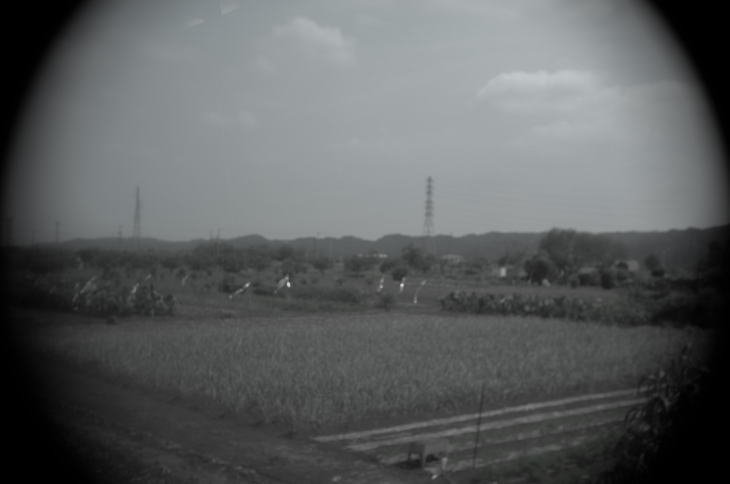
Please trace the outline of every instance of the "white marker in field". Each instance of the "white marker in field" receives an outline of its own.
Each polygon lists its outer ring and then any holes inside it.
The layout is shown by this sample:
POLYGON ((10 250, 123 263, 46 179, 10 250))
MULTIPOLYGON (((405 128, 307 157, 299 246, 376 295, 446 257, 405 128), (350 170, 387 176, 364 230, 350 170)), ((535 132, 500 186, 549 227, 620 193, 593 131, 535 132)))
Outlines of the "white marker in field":
POLYGON ((382 291, 384 287, 384 282, 385 278, 384 276, 380 279, 377 291, 377 293, 383 292, 382 291))
POLYGON ((413 304, 417 304, 418 302, 418 294, 419 292, 423 287, 426 283, 427 281, 425 278, 421 283, 419 287, 416 291, 414 295, 413 304))
POLYGON ((274 294, 278 293, 278 291, 284 287, 290 288, 291 287, 291 283, 289 278, 289 274, 286 274, 277 284, 277 288, 275 289, 274 294))
POLYGON ((240 288, 233 293, 229 295, 229 299, 231 300, 237 295, 245 293, 248 288, 250 287, 251 283, 250 281, 246 283, 240 288))
POLYGON ((406 277, 403 277, 400 283, 399 290, 400 293, 402 293, 405 287, 406 277))
POLYGON ((78 309, 76 303, 81 296, 88 292, 93 291, 96 287, 95 281, 97 276, 94 276, 89 279, 81 289, 82 290, 78 290, 78 284, 75 285, 76 291, 72 300, 72 304, 74 305, 74 309, 78 309))

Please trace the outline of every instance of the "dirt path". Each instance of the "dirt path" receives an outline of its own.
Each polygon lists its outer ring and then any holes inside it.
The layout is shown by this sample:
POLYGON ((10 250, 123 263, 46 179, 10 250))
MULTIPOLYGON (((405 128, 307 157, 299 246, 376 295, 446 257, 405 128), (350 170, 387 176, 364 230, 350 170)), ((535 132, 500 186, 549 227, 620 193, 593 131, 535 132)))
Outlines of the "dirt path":
POLYGON ((415 483, 428 481, 428 475, 384 466, 356 453, 335 449, 326 449, 314 442, 255 429, 248 424, 228 416, 216 415, 210 410, 192 408, 188 405, 112 382, 90 372, 80 371, 62 363, 46 361, 37 369, 44 377, 45 384, 39 396, 49 421, 42 426, 42 433, 34 437, 26 435, 31 452, 35 451, 39 465, 43 465, 40 452, 45 451, 43 458, 54 457, 54 466, 60 462, 67 467, 73 460, 78 462, 73 469, 58 469, 58 476, 75 472, 75 477, 96 482, 164 482, 321 483, 331 482, 354 483, 415 483), (47 441, 43 449, 32 444, 39 439, 47 441))

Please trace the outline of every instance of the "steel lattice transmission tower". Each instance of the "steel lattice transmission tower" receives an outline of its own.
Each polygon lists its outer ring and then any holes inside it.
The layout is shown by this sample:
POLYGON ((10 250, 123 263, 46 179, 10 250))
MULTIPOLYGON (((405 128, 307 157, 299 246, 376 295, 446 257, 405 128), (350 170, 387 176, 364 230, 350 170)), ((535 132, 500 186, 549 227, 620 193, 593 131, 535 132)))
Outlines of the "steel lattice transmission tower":
POLYGON ((136 193, 135 206, 133 228, 133 238, 137 247, 139 247, 140 243, 141 233, 141 210, 140 189, 138 185, 136 188, 136 193))
POLYGON ((434 224, 433 220, 434 216, 433 187, 433 179, 430 175, 427 179, 426 191, 425 214, 423 229, 424 245, 424 250, 428 253, 434 254, 434 245, 432 237, 434 229, 434 224))

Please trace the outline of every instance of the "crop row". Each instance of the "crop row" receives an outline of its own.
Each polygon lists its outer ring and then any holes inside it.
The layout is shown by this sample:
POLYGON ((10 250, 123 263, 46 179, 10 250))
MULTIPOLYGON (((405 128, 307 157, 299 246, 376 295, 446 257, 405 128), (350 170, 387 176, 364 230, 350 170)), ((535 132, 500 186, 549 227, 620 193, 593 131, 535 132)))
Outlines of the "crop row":
POLYGON ((137 282, 131 287, 124 285, 118 280, 92 278, 83 283, 39 278, 23 281, 15 287, 15 300, 23 306, 53 310, 78 312, 98 316, 121 316, 134 314, 151 316, 160 315, 170 315, 174 313, 176 300, 171 294, 163 295, 156 291, 152 283, 147 281, 137 282))

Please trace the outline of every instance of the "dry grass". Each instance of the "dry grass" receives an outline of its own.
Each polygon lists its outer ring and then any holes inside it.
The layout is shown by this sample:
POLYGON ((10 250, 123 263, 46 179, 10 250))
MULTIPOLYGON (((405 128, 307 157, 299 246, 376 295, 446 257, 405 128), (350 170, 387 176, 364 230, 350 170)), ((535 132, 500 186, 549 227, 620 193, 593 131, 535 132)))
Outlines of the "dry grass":
POLYGON ((352 422, 367 418, 476 408, 481 382, 486 382, 488 405, 497 405, 586 391, 631 386, 643 375, 675 356, 683 344, 693 340, 695 349, 701 351, 709 337, 701 331, 650 327, 622 328, 593 324, 529 318, 494 318, 471 316, 394 314, 340 314, 218 320, 128 320, 118 325, 60 325, 43 328, 34 339, 41 350, 83 363, 92 363, 113 374, 123 375, 145 385, 179 393, 183 396, 207 397, 235 411, 255 415, 268 422, 285 422, 295 427, 352 422))

